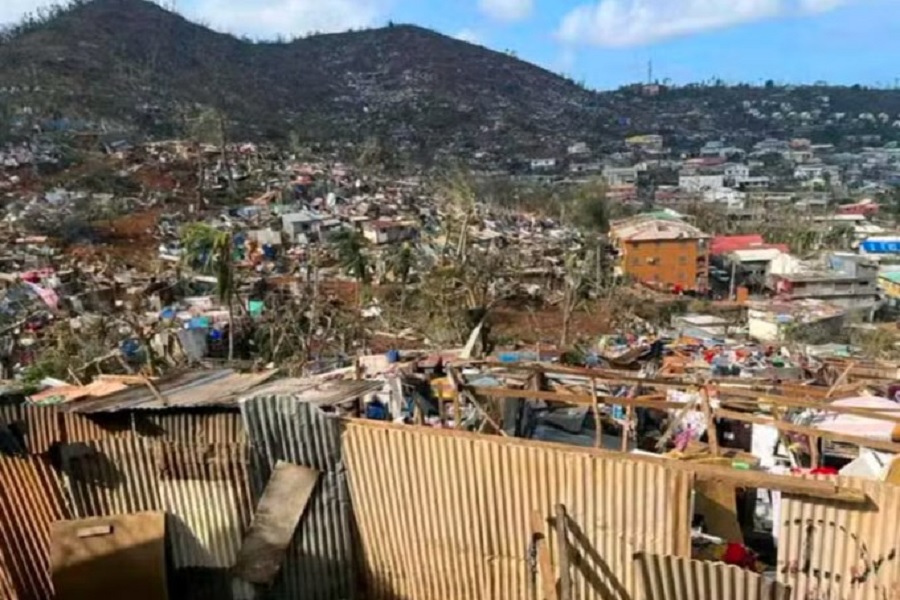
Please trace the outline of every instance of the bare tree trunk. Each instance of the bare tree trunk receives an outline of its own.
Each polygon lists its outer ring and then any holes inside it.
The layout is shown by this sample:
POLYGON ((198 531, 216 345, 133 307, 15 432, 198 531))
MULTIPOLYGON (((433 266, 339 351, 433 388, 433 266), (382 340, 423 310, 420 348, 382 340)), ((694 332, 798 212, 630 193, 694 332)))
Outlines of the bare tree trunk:
POLYGON ((234 360, 234 331, 235 327, 234 318, 234 302, 233 295, 231 295, 228 302, 229 320, 228 349, 228 361, 230 362, 234 360))

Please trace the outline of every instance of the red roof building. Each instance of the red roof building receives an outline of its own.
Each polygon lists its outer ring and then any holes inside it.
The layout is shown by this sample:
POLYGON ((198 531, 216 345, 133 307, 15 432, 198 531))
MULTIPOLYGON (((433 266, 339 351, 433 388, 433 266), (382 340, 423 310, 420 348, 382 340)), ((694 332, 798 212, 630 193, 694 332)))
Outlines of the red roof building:
POLYGON ((766 249, 773 248, 778 249, 785 253, 789 252, 788 246, 784 244, 767 244, 759 234, 749 234, 751 235, 729 236, 720 236, 713 238, 711 245, 710 254, 714 256, 719 256, 740 250, 759 249, 766 249))

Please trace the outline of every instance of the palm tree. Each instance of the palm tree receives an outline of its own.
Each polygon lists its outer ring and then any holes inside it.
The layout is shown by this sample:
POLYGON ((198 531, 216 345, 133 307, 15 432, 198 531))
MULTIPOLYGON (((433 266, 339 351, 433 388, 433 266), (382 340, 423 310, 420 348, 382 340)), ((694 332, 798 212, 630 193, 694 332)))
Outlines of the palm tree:
POLYGON ((407 290, 411 274, 417 260, 414 248, 409 242, 405 242, 401 245, 392 247, 386 258, 386 265, 388 270, 401 285, 401 297, 400 301, 401 313, 405 311, 407 290))
POLYGON ((337 254, 341 267, 358 282, 357 297, 358 303, 361 308, 362 300, 361 288, 370 282, 370 268, 368 256, 366 250, 366 238, 356 230, 344 229, 333 233, 330 240, 337 254))
POLYGON ((223 232, 203 223, 195 223, 184 228, 182 232, 182 260, 188 267, 212 274, 216 277, 216 296, 219 302, 227 305, 229 314, 228 353, 228 360, 232 361, 234 357, 234 300, 236 288, 235 283, 235 269, 233 251, 233 241, 230 232, 223 232))

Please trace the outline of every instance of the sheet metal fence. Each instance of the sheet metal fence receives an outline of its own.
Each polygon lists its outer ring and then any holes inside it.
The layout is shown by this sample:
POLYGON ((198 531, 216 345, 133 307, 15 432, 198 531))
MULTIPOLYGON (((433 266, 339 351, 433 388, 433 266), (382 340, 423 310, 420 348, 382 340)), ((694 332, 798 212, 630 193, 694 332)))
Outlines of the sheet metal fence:
MULTIPOLYGON (((555 505, 563 504, 567 510, 566 539, 574 598, 637 600, 638 576, 631 557, 638 551, 684 556, 690 553, 690 535, 692 474, 655 464, 514 440, 355 421, 347 425, 343 440, 355 510, 359 521, 369 588, 374 598, 423 600, 434 598, 526 598, 535 584, 530 558, 533 536, 530 524, 536 510, 550 529, 555 505)), ((560 549, 554 535, 549 536, 553 564, 559 564, 560 549)))

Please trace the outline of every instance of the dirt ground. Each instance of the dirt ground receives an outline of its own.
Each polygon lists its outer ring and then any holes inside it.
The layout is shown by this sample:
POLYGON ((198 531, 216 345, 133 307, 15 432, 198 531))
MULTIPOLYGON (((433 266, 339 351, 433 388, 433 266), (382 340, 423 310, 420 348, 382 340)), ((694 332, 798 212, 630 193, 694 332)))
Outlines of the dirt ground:
POLYGON ((160 214, 160 209, 152 209, 147 211, 127 215, 116 219, 95 224, 100 242, 93 244, 87 244, 71 246, 66 250, 69 255, 82 261, 100 260, 104 261, 108 260, 149 270, 158 259, 158 241, 155 234, 160 214))

